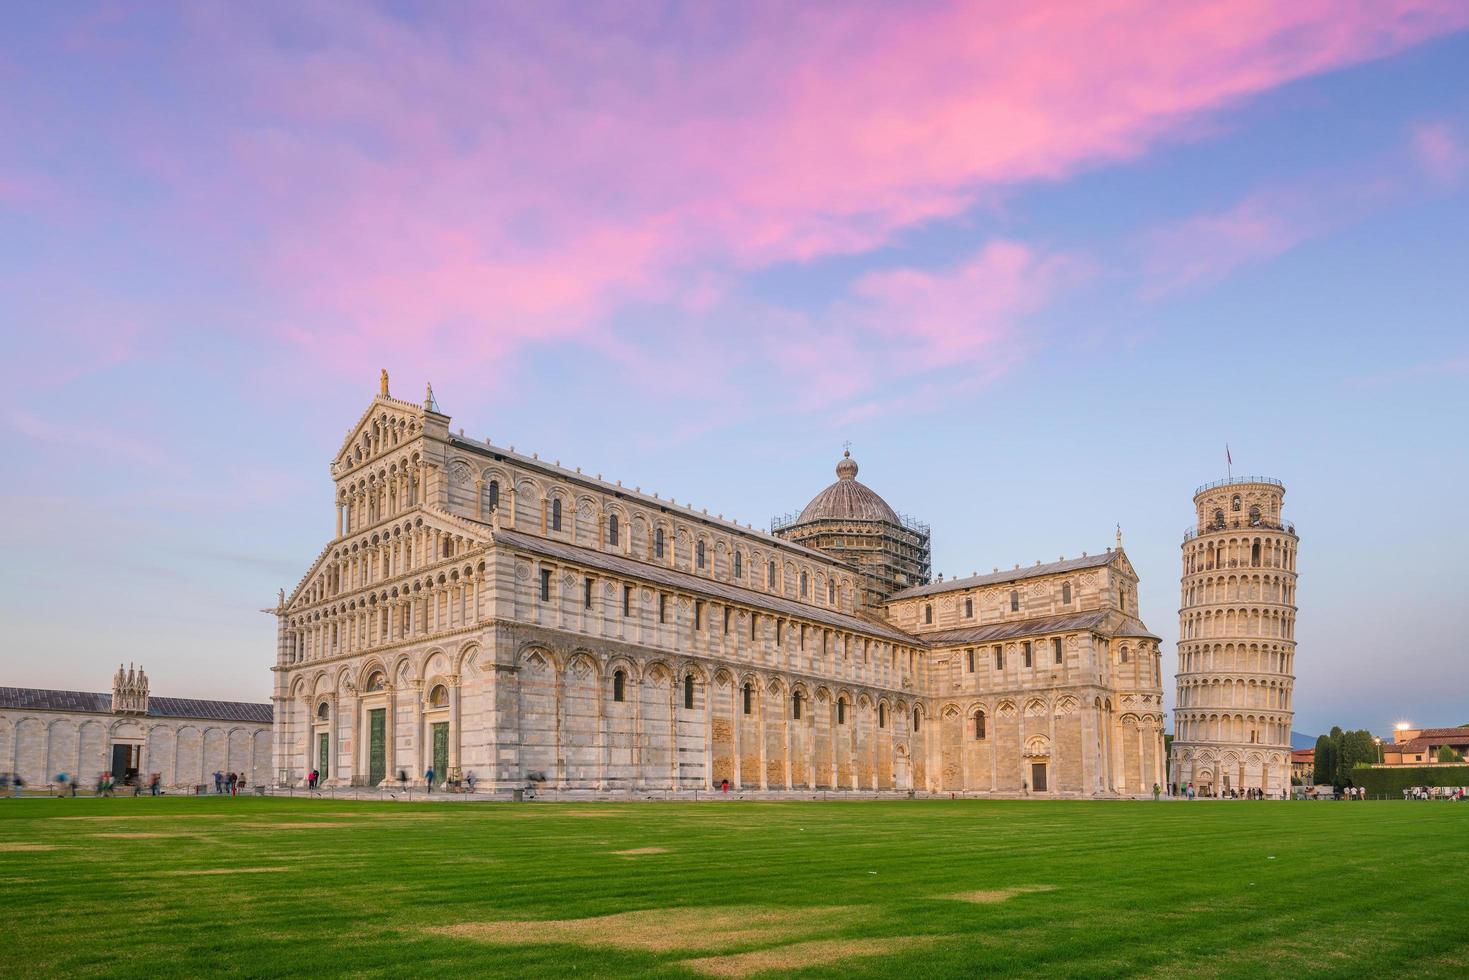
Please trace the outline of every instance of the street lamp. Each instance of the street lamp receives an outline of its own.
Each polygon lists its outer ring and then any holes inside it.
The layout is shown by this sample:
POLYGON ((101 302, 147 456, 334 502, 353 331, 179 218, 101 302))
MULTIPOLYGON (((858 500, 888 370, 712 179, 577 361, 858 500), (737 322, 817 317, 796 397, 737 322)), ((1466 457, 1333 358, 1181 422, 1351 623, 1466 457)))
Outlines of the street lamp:
POLYGON ((1382 745, 1382 741, 1381 737, 1375 737, 1373 739, 1378 751, 1378 763, 1383 764, 1382 745))

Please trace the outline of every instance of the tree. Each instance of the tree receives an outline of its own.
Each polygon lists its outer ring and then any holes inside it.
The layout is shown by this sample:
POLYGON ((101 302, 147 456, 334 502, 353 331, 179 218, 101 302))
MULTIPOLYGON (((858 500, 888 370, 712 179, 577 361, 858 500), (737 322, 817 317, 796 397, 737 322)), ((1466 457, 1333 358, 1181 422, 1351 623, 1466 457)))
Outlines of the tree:
POLYGON ((1448 745, 1439 747, 1437 755, 1437 761, 1441 763, 1449 763, 1462 762, 1463 758, 1461 754, 1448 745))
POLYGON ((1313 779, 1316 784, 1321 785, 1333 782, 1335 777, 1335 766, 1333 738, 1329 735, 1324 734, 1318 737, 1314 753, 1313 764, 1314 770, 1313 779))
MULTIPOLYGON (((1352 775, 1353 769, 1360 764, 1372 764, 1377 762, 1378 754, 1376 745, 1370 732, 1365 730, 1342 732, 1336 743, 1336 753, 1337 777, 1333 785, 1344 786, 1350 783, 1355 784, 1352 775)), ((1333 729, 1334 733, 1340 729, 1333 729)))

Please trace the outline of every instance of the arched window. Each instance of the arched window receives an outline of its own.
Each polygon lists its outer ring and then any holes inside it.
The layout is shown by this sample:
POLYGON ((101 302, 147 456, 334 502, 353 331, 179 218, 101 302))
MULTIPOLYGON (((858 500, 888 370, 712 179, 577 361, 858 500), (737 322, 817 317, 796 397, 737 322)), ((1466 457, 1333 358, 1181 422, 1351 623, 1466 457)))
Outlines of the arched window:
POLYGON ((1252 546, 1252 553, 1251 562, 1253 566, 1259 566, 1261 561, 1261 544, 1257 539, 1252 546))
POLYGON ((1024 666, 1029 669, 1033 666, 1032 647, 1031 641, 1023 641, 1022 647, 1024 666))
POLYGON ((608 525, 608 541, 609 545, 615 546, 619 544, 619 517, 616 513, 609 516, 608 525))
POLYGON ((385 675, 381 672, 376 670, 369 678, 365 686, 365 691, 369 693, 383 691, 385 686, 385 675))
POLYGON ((1054 662, 1059 665, 1063 663, 1063 644, 1061 638, 1055 636, 1052 640, 1054 658, 1054 662))
POLYGON ((1019 611, 1019 603, 1020 599, 1018 590, 1012 590, 1009 597, 1010 601, 1010 608, 1012 612, 1019 611))
POLYGON ((1232 497, 1231 504, 1231 511, 1238 512, 1241 510, 1242 502, 1240 495, 1237 494, 1232 497))
POLYGON ((488 503, 491 510, 497 508, 499 504, 499 486, 497 480, 491 480, 488 485, 488 503))
POLYGON ((966 598, 964 602, 965 613, 964 614, 966 618, 973 618, 973 598, 966 598))
POLYGON ((1069 582, 1062 585, 1062 600, 1063 604, 1070 604, 1072 601, 1072 588, 1069 582))
POLYGON ((808 595, 808 574, 804 571, 800 573, 800 583, 799 587, 800 591, 800 596, 805 599, 808 595))
POLYGON ((1223 509, 1216 509, 1213 515, 1214 524, 1218 526, 1223 526, 1225 521, 1223 509))
POLYGON ((974 736, 976 740, 983 740, 986 736, 986 717, 983 710, 978 710, 974 717, 974 736))
POLYGON ((885 704, 880 703, 878 713, 878 729, 886 729, 886 708, 885 704))
POLYGON ((694 709, 694 690, 695 682, 693 674, 691 673, 685 675, 684 686, 684 708, 689 709, 694 709))
POLYGON ((749 716, 752 712, 752 703, 753 693, 751 684, 748 681, 743 687, 743 713, 749 716))
POLYGON ((1249 511, 1249 521, 1252 526, 1258 525, 1261 521, 1261 511, 1258 505, 1253 505, 1249 511))
POLYGON ((560 498, 556 498, 552 500, 551 530, 559 532, 562 528, 562 507, 560 498))
POLYGON ((735 551, 733 555, 733 576, 736 578, 742 578, 742 555, 739 551, 735 551))
POLYGON ((1124 646, 1121 648, 1120 657, 1120 662, 1126 664, 1129 659, 1129 653, 1128 648, 1124 646))
POLYGON ((1004 670, 1004 658, 1002 645, 996 644, 993 649, 996 670, 1004 670))
POLYGON ((316 717, 320 720, 324 721, 329 720, 330 709, 328 701, 322 701, 319 705, 316 712, 316 717))
POLYGON ((655 557, 660 559, 664 557, 664 531, 660 528, 655 531, 654 540, 654 551, 655 557))
POLYGON ((775 588, 777 579, 777 563, 774 559, 768 562, 768 588, 775 588))
POLYGON ((932 604, 925 604, 924 611, 924 620, 925 624, 932 624, 933 620, 933 613, 932 604))
POLYGON ((452 539, 445 537, 442 544, 442 557, 450 557, 452 554, 452 539))
POLYGON ((921 726, 921 711, 916 707, 913 712, 912 721, 912 728, 915 733, 919 731, 921 726))
POLYGON ((828 580, 828 604, 835 604, 836 600, 836 586, 834 580, 828 580))
POLYGON ((616 702, 624 702, 626 690, 626 675, 624 671, 620 669, 614 672, 613 681, 613 700, 616 702))
POLYGON ((797 720, 801 720, 802 702, 801 692, 797 691, 793 693, 792 699, 793 719, 797 720))
POLYGON ((847 704, 844 698, 839 698, 837 704, 837 721, 838 725, 846 723, 846 708, 847 704))
POLYGON ((429 706, 433 708, 440 708, 448 706, 449 697, 447 688, 441 684, 433 687, 429 696, 429 706))
POLYGON ((695 559, 696 567, 701 569, 705 567, 705 543, 702 539, 696 542, 695 553, 695 559))

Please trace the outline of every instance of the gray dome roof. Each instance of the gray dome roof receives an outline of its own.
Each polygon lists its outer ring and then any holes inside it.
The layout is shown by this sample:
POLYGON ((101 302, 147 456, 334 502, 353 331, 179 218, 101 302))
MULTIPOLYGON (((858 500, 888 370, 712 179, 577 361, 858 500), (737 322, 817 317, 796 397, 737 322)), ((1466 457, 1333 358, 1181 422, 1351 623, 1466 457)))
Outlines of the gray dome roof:
POLYGON ((802 511, 797 520, 800 523, 819 520, 885 521, 894 524, 901 524, 899 517, 877 493, 855 479, 858 469, 857 463, 850 458, 850 452, 845 452, 836 469, 838 480, 815 496, 802 511))

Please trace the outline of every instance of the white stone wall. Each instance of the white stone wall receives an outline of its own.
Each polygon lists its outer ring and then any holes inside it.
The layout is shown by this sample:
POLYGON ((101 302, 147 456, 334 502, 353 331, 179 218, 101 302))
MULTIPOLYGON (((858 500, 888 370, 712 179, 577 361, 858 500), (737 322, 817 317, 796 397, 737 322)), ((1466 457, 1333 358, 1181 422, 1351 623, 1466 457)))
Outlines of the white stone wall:
POLYGON ((273 782, 270 726, 248 723, 46 711, 0 709, 0 770, 19 773, 26 782, 37 787, 53 782, 63 771, 85 788, 95 783, 100 774, 111 769, 113 744, 124 743, 142 746, 140 771, 145 782, 149 773, 159 772, 165 788, 176 790, 211 780, 214 770, 242 772, 251 785, 273 782))

